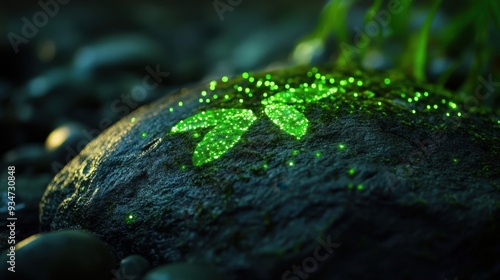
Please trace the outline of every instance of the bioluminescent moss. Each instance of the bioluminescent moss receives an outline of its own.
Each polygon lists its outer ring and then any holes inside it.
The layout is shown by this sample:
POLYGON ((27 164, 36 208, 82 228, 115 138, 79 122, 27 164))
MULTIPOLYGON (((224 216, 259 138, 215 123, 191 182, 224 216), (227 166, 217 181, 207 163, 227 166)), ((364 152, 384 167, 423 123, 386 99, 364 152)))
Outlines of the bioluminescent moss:
MULTIPOLYGON (((200 166, 218 159, 237 144, 245 132, 260 118, 264 117, 270 120, 282 133, 290 136, 299 141, 306 135, 312 122, 304 115, 313 112, 316 117, 320 114, 323 119, 334 119, 343 115, 363 112, 369 115, 376 114, 386 115, 388 109, 408 112, 406 118, 419 114, 432 114, 436 117, 450 118, 456 116, 461 117, 457 103, 447 100, 438 95, 434 95, 425 90, 426 86, 413 86, 403 82, 404 77, 396 73, 375 78, 360 71, 349 74, 333 71, 326 74, 321 73, 317 67, 313 67, 304 75, 298 74, 285 77, 281 75, 272 76, 268 73, 254 76, 246 71, 231 81, 225 75, 219 80, 210 81, 206 89, 200 91, 200 95, 195 99, 201 108, 216 104, 221 107, 214 109, 208 108, 175 124, 170 131, 175 134, 206 128, 212 130, 192 132, 193 139, 201 138, 192 156, 193 165, 200 166), (318 113, 325 110, 329 113, 318 113), (309 106, 316 103, 315 108, 309 106)), ((345 152, 348 144, 340 142, 335 145, 339 152, 345 152)), ((185 111, 188 106, 186 102, 176 102, 177 110, 185 111)), ((321 151, 314 151, 316 158, 321 157, 321 151)), ((353 177, 354 171, 349 170, 349 175, 353 177)), ((169 111, 173 112, 174 108, 170 106, 169 111)))

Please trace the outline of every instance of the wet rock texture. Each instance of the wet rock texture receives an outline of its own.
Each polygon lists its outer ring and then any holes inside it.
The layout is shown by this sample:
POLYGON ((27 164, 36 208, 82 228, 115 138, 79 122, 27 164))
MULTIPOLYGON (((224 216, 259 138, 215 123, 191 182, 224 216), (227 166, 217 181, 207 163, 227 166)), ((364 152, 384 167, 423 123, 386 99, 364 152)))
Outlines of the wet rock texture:
POLYGON ((48 187, 41 204, 41 222, 44 230, 69 229, 89 230, 111 245, 118 259, 133 254, 145 256, 154 266, 179 261, 212 265, 237 279, 402 279, 421 279, 428 276, 437 279, 492 279, 500 274, 500 242, 498 238, 500 231, 500 118, 478 108, 470 108, 446 92, 432 86, 411 82, 396 72, 372 73, 344 70, 326 66, 318 68, 295 68, 241 77, 215 83, 183 90, 139 109, 107 130, 91 143, 55 177, 48 187), (201 166, 194 166, 192 161, 193 150, 211 128, 171 134, 170 129, 181 120, 205 110, 234 107, 251 109, 257 119, 236 145, 218 159, 201 166), (264 114, 261 102, 263 96, 286 90, 285 83, 297 88, 304 83, 312 85, 314 81, 327 81, 326 85, 340 89, 332 96, 299 108, 309 122, 306 134, 299 140, 283 131, 264 114), (250 87, 253 97, 243 92, 250 87))

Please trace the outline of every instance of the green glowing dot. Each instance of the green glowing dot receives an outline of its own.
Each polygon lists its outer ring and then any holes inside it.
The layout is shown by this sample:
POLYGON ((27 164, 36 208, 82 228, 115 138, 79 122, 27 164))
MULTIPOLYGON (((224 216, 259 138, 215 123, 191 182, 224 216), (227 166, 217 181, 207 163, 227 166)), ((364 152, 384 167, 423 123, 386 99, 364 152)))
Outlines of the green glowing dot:
POLYGON ((228 82, 229 78, 226 76, 224 76, 221 78, 222 82, 228 82))
POLYGON ((450 115, 449 111, 448 113, 447 111, 446 116, 449 117, 450 115))
POLYGON ((348 171, 348 174, 351 176, 355 174, 355 169, 354 168, 350 168, 348 171))
POLYGON ((428 97, 429 93, 428 92, 424 92, 424 96, 427 97, 428 97))
POLYGON ((229 95, 225 94, 227 95, 224 95, 224 99, 226 99, 226 100, 230 98, 229 95))
POLYGON ((289 161, 291 162, 288 162, 289 167, 290 166, 294 166, 294 162, 293 161, 289 161))
POLYGON ((349 77, 348 80, 349 83, 353 83, 355 79, 353 77, 349 77))
POLYGON ((201 94, 202 96, 206 96, 207 94, 207 92, 206 91, 202 91, 201 94))
POLYGON ((170 112, 173 112, 174 110, 171 106, 169 109, 170 112))
POLYGON ((434 104, 433 107, 434 109, 438 109, 438 105, 436 104, 434 104))
POLYGON ((390 84, 391 80, 389 78, 385 78, 384 81, 385 84, 388 85, 390 84))
POLYGON ((178 103, 179 107, 182 107, 183 106, 183 102, 181 101, 179 102, 178 103))
POLYGON ((412 114, 416 114, 416 110, 412 110, 412 114))
POLYGON ((262 81, 259 80, 256 85, 258 87, 262 86, 262 81))
POLYGON ((401 98, 406 98, 406 94, 404 93, 402 93, 401 96, 401 98))
POLYGON ((356 92, 352 95, 357 98, 358 96, 358 92, 357 94, 356 92))
POLYGON ((262 165, 263 169, 268 169, 268 164, 265 163, 262 165))
POLYGON ((199 98, 199 103, 203 103, 204 102, 203 98, 199 98))
POLYGON ((267 97, 269 95, 267 93, 263 93, 263 97, 267 97))
POLYGON ((338 144, 338 149, 340 150, 344 150, 346 147, 346 145, 344 144, 338 144))
POLYGON ((292 156, 293 155, 295 156, 299 154, 299 151, 297 150, 293 150, 292 152, 292 156))
POLYGON ((320 73, 316 73, 315 76, 316 79, 320 79, 321 75, 320 73))
POLYGON ((312 67, 311 69, 312 73, 317 73, 319 71, 317 67, 312 67))
POLYGON ((432 108, 430 107, 432 106, 428 105, 425 107, 429 110, 432 108))
POLYGON ((364 189, 364 188, 363 184, 358 184, 357 186, 357 190, 360 191, 364 189))
POLYGON ((380 107, 382 104, 380 101, 376 103, 379 105, 380 107))
POLYGON ((445 104, 446 102, 445 98, 444 100, 443 98, 441 101, 442 104, 445 104))
POLYGON ((239 102, 242 103, 244 102, 243 99, 239 99, 239 102))
POLYGON ((185 165, 181 165, 181 170, 186 170, 187 168, 187 166, 185 165))
POLYGON ((200 133, 197 132, 193 134, 193 138, 199 138, 201 136, 200 133))
POLYGON ((307 74, 308 77, 312 77, 313 75, 314 74, 310 71, 308 71, 307 74))
POLYGON ((454 164, 458 164, 459 161, 458 158, 453 158, 452 160, 454 164))
POLYGON ((218 95, 216 94, 214 94, 213 97, 213 99, 218 99, 218 95))
POLYGON ((410 104, 413 100, 411 98, 408 98, 407 100, 410 104))
POLYGON ((136 218, 133 214, 128 214, 125 218, 125 222, 126 224, 130 224, 134 222, 135 222, 136 218))
POLYGON ((416 95, 414 98, 414 102, 415 100, 417 102, 419 99, 416 95))
POLYGON ((242 78, 245 79, 246 79, 250 76, 249 75, 247 72, 243 72, 242 74, 242 78))
POLYGON ((449 107, 451 107, 452 109, 456 109, 457 108, 457 104, 451 101, 448 103, 449 107))
MULTIPOLYGON (((421 97, 421 93, 417 91, 415 94, 416 97, 420 98, 421 97)), ((416 99, 416 101, 417 101, 417 100, 416 99)))
POLYGON ((330 84, 332 84, 336 81, 335 80, 334 78, 330 78, 329 80, 330 84))
POLYGON ((360 79, 357 83, 357 86, 362 86, 363 84, 363 83, 360 79))
POLYGON ((347 81, 346 80, 342 80, 339 82, 341 86, 343 86, 347 85, 347 81))
POLYGON ((248 93, 246 94, 250 93, 250 88, 245 88, 245 93, 248 93))
POLYGON ((270 74, 266 74, 266 79, 269 80, 271 79, 271 75, 270 74))
POLYGON ((252 82, 250 83, 254 82, 255 78, 254 77, 250 77, 249 80, 249 82, 252 82))
POLYGON ((241 92, 243 89, 240 85, 237 89, 238 92, 241 92))
POLYGON ((315 156, 317 157, 321 157, 321 153, 320 152, 316 152, 315 156))
POLYGON ((133 123, 137 120, 136 119, 135 117, 132 117, 130 121, 133 123))
POLYGON ((147 135, 147 133, 146 132, 142 132, 141 135, 144 139, 147 135))
POLYGON ((459 116, 462 116, 461 112, 459 112, 458 111, 457 116, 461 117, 459 116))

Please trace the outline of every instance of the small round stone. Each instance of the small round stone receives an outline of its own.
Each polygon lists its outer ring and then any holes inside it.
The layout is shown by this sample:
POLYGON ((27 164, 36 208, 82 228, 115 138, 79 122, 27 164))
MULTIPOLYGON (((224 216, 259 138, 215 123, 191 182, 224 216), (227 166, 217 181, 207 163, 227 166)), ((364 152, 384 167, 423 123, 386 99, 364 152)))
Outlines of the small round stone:
POLYGON ((65 230, 63 231, 53 232, 34 235, 22 241, 15 246, 15 274, 8 270, 11 257, 6 254, 11 252, 9 250, 1 254, 0 261, 0 279, 7 280, 29 279, 32 280, 65 280, 69 279, 80 280, 107 280, 111 279, 111 271, 113 267, 113 258, 107 248, 106 244, 93 235, 83 231, 73 230, 65 230))
POLYGON ((120 272, 131 279, 140 279, 147 273, 150 268, 149 262, 143 257, 139 255, 131 255, 121 260, 119 267, 120 272))
POLYGON ((184 263, 174 263, 162 266, 161 266, 149 272, 142 280, 216 280, 229 279, 229 278, 211 266, 207 265, 184 263))

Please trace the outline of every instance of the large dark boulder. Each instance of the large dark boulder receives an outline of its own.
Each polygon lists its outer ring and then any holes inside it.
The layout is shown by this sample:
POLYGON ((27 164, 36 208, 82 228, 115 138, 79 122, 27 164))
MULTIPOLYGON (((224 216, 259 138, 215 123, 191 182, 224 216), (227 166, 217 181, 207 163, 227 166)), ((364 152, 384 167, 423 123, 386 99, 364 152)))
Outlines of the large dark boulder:
POLYGON ((436 279, 492 279, 500 275, 500 118, 483 109, 470 106, 480 99, 472 95, 466 102, 437 87, 409 80, 397 71, 384 73, 353 71, 326 66, 317 68, 300 67, 219 80, 193 88, 184 89, 137 110, 107 130, 91 143, 55 177, 48 187, 41 204, 41 222, 44 230, 83 229, 93 232, 113 247, 118 259, 134 253, 144 256, 155 266, 178 261, 213 265, 238 279, 422 279, 429 277, 436 279))

